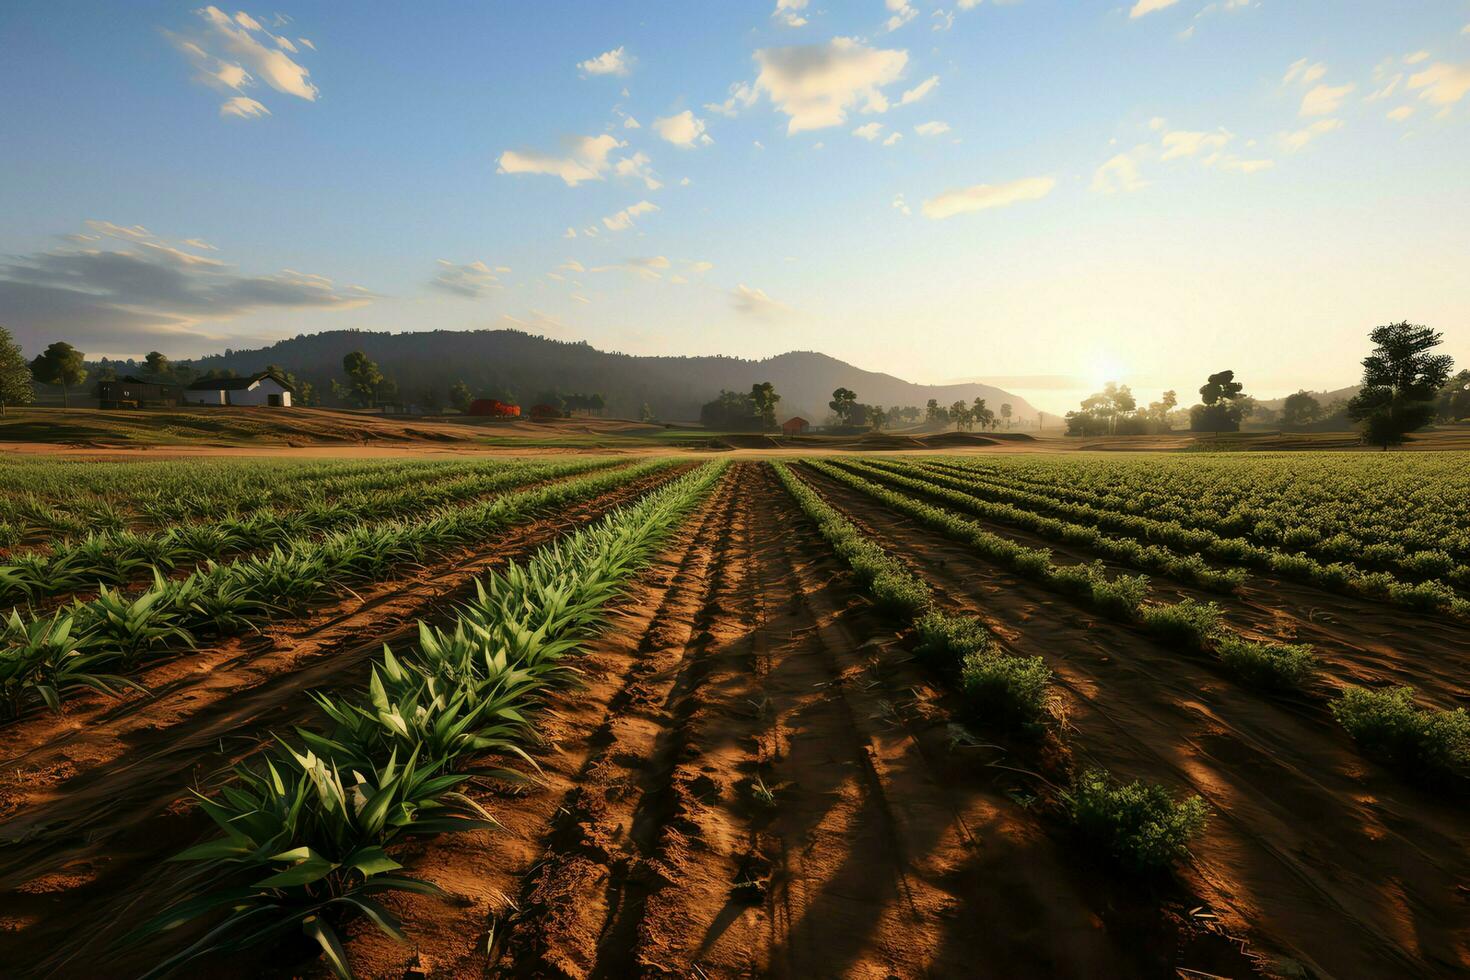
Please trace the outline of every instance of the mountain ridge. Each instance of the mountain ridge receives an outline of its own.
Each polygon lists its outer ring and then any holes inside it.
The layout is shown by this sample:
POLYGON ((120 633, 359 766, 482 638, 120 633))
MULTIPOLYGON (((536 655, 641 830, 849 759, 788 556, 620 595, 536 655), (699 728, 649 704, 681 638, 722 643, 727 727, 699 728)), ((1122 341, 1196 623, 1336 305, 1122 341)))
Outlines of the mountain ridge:
POLYGON ((853 390, 864 404, 923 407, 930 397, 945 405, 984 397, 994 411, 1004 402, 1012 405, 1016 418, 1034 417, 1036 409, 1022 397, 987 384, 920 385, 882 372, 870 371, 817 351, 792 351, 757 360, 721 355, 634 355, 598 350, 585 341, 561 341, 508 329, 466 331, 383 332, 344 330, 299 335, 256 350, 232 350, 191 360, 199 370, 233 370, 243 374, 276 363, 326 394, 333 379, 344 380, 342 356, 360 348, 397 382, 408 401, 420 401, 429 390, 446 400, 449 386, 462 380, 477 394, 500 390, 527 404, 546 391, 603 393, 608 414, 634 417, 646 402, 662 419, 698 419, 700 406, 718 396, 720 390, 748 391, 751 385, 770 380, 782 398, 777 414, 783 419, 797 414, 818 425, 828 413, 826 405, 832 391, 841 386, 853 390))

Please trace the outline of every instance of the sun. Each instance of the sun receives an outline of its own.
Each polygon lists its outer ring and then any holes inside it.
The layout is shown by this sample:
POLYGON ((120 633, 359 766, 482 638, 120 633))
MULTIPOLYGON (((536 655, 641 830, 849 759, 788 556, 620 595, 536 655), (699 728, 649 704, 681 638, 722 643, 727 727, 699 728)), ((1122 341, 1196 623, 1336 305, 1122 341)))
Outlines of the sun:
POLYGON ((1109 382, 1117 382, 1121 383, 1127 374, 1127 367, 1120 359, 1110 356, 1103 356, 1094 360, 1087 376, 1088 383, 1092 386, 1093 390, 1100 390, 1109 382))

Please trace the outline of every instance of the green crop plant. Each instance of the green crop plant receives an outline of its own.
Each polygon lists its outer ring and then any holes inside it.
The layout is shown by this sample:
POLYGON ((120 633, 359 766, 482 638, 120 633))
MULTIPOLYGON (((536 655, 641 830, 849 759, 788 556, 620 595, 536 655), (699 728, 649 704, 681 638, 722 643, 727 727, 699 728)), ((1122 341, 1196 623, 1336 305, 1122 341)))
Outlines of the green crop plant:
POLYGON ((1188 855, 1188 843, 1204 830, 1207 819, 1207 806, 1198 795, 1178 802, 1161 786, 1144 784, 1140 780, 1123 785, 1103 769, 1090 769, 1080 775, 1062 796, 1068 816, 1080 834, 1101 846, 1110 858, 1128 870, 1138 872, 1161 871, 1188 855))

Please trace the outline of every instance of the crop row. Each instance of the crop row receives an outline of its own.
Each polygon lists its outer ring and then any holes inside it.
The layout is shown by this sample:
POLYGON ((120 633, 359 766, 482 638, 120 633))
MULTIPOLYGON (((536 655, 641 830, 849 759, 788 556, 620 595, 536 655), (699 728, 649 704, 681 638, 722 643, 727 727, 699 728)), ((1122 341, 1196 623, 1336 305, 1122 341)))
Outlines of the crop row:
POLYGON ((1465 453, 1427 454, 1302 454, 1215 458, 1194 455, 1110 458, 985 461, 949 460, 944 465, 1022 485, 1052 497, 1122 513, 1149 514, 1190 527, 1204 527, 1265 546, 1308 551, 1330 561, 1351 558, 1370 567, 1430 561, 1415 554, 1441 552, 1460 562, 1470 560, 1470 474, 1465 453))
MULTIPOLYGON (((1120 576, 1108 581, 1100 565, 1052 565, 1049 550, 1028 548, 993 534, 959 515, 924 503, 831 464, 809 459, 804 464, 969 547, 986 559, 998 561, 1061 592, 1075 596, 1114 617, 1138 626, 1175 649, 1212 656, 1242 682, 1259 687, 1297 690, 1311 698, 1307 685, 1317 674, 1317 662, 1310 645, 1270 643, 1245 639, 1221 624, 1218 606, 1188 599, 1175 603, 1144 603, 1149 590, 1147 577, 1120 576)), ((1459 782, 1470 777, 1470 715, 1463 709, 1446 710, 1418 709, 1413 703, 1413 690, 1405 687, 1382 692, 1348 687, 1329 705, 1332 714, 1370 755, 1388 759, 1429 780, 1459 782)))
MULTIPOLYGON (((1143 540, 1157 541, 1183 549, 1194 549, 1222 561, 1240 563, 1332 591, 1422 610, 1440 611, 1461 617, 1470 616, 1470 602, 1459 595, 1453 587, 1433 578, 1415 582, 1404 581, 1390 572, 1367 572, 1345 562, 1324 563, 1303 553, 1290 553, 1252 543, 1244 538, 1226 538, 1208 529, 1184 527, 1176 522, 1107 511, 1090 505, 1065 502, 1042 494, 1007 487, 986 478, 957 476, 929 466, 887 463, 880 467, 897 479, 904 473, 921 473, 921 481, 903 475, 906 480, 927 484, 949 501, 957 489, 968 499, 997 498, 996 508, 1031 509, 1045 513, 1060 514, 1143 540)), ((1442 570, 1449 557, 1441 551, 1433 564, 1416 565, 1421 575, 1442 570)), ((1200 581, 1191 567, 1185 567, 1183 576, 1160 563, 1157 567, 1160 572, 1188 581, 1200 581)), ((1126 545, 1094 546, 1114 557, 1125 558, 1130 548, 1126 545)), ((982 515, 1004 521, 1005 509, 982 515)), ((1046 517, 1032 517, 1038 531, 1046 517)), ((1180 559, 1188 565, 1195 564, 1189 559, 1180 559)))
POLYGON ((217 796, 195 795, 221 835, 181 853, 174 860, 197 864, 188 896, 144 926, 139 935, 169 932, 205 914, 225 913, 204 935, 161 963, 151 975, 172 971, 207 955, 275 942, 298 930, 317 942, 337 976, 351 977, 351 968, 338 934, 344 917, 361 915, 394 940, 408 941, 400 923, 379 896, 392 890, 442 895, 434 884, 409 876, 395 856, 396 846, 412 836, 498 827, 491 816, 461 792, 472 774, 486 771, 468 764, 489 755, 528 761, 535 712, 549 687, 565 685, 575 674, 568 663, 602 620, 604 608, 718 481, 726 464, 710 463, 536 553, 525 563, 486 575, 451 627, 442 630, 420 622, 418 648, 396 654, 386 646, 359 690, 345 695, 314 694, 326 722, 321 731, 298 730, 294 739, 277 738, 255 761, 239 766, 217 796))
POLYGON ((199 634, 234 635, 251 628, 254 623, 341 592, 352 583, 389 577, 394 570, 484 539, 536 513, 591 498, 624 484, 678 465, 678 460, 657 460, 625 468, 603 471, 457 507, 439 508, 415 521, 392 520, 356 525, 316 538, 296 538, 263 554, 221 564, 211 562, 181 579, 167 579, 157 572, 151 587, 130 596, 104 587, 95 600, 75 602, 48 615, 12 613, 0 631, 0 712, 13 718, 40 700, 54 709, 69 692, 87 688, 113 693, 128 682, 115 671, 132 672, 147 655, 191 647, 199 634))
MULTIPOLYGON (((1041 657, 1025 658, 1005 654, 978 618, 945 613, 933 600, 926 582, 869 538, 782 463, 775 463, 781 481, 839 556, 850 566, 860 587, 881 607, 913 626, 919 639, 917 654, 951 680, 962 694, 967 708, 985 723, 1024 731, 1038 729, 1045 718, 1051 674, 1041 657)), ((1207 808, 1198 796, 1176 801, 1162 786, 1119 782, 1103 769, 1076 772, 1059 800, 1064 817, 1082 834, 1100 844, 1112 858, 1131 870, 1163 869, 1186 855, 1189 841, 1204 829, 1207 808)), ((1065 731, 1058 726, 1055 736, 1065 738, 1065 731)))
POLYGON ((466 475, 434 483, 421 477, 399 490, 367 490, 344 495, 329 503, 308 503, 295 510, 260 509, 244 517, 231 516, 204 523, 179 524, 160 532, 113 531, 90 534, 79 540, 59 543, 49 552, 14 556, 0 567, 0 600, 22 595, 33 598, 67 593, 102 584, 115 585, 128 582, 151 567, 164 569, 221 558, 227 554, 265 549, 309 535, 326 533, 361 521, 412 517, 446 505, 546 479, 554 479, 614 465, 615 459, 594 459, 560 463, 506 463, 480 467, 466 475))
POLYGON ((1196 554, 1180 555, 1165 545, 1154 543, 1145 544, 1131 537, 1112 537, 1095 527, 1043 515, 1008 502, 988 500, 978 496, 972 483, 936 472, 887 461, 868 462, 843 459, 839 464, 855 472, 926 494, 979 517, 996 521, 1066 543, 1086 546, 1109 558, 1143 570, 1154 571, 1219 592, 1234 592, 1245 582, 1246 574, 1242 569, 1215 569, 1196 554), (922 479, 911 476, 915 472, 922 473, 922 479))
MULTIPOLYGON (((97 464, 104 467, 119 467, 101 494, 74 487, 58 499, 31 491, 0 496, 0 547, 13 548, 23 543, 43 545, 93 532, 158 527, 179 521, 232 516, 266 507, 287 510, 328 502, 342 495, 398 488, 429 476, 446 478, 473 472, 488 465, 480 460, 442 462, 384 461, 346 466, 271 461, 268 465, 244 463, 240 474, 207 463, 97 464)), ((81 482, 96 483, 95 474, 85 470, 65 470, 81 482)), ((35 464, 11 464, 25 472, 35 464)))

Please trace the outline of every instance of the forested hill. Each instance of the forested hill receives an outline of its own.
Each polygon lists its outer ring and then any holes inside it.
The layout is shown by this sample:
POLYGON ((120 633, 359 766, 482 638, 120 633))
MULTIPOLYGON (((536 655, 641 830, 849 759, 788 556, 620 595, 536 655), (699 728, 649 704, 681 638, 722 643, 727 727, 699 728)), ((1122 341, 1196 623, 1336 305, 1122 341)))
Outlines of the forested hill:
POLYGON ((444 402, 450 385, 462 380, 477 393, 497 390, 528 404, 545 391, 602 393, 610 415, 634 416, 646 402, 664 419, 697 419, 702 404, 715 398, 722 389, 748 391, 752 384, 770 380, 781 395, 780 417, 799 414, 818 424, 828 414, 827 403, 836 387, 850 388, 864 404, 923 407, 932 397, 944 405, 984 397, 993 411, 1004 401, 1013 406, 1017 419, 1037 414, 1024 399, 984 384, 918 385, 881 373, 863 370, 818 352, 791 352, 761 361, 721 356, 675 357, 637 356, 600 351, 583 342, 566 343, 511 330, 388 333, 340 331, 298 336, 259 350, 231 351, 193 361, 200 370, 231 369, 243 374, 277 364, 328 393, 331 379, 345 380, 341 361, 348 352, 361 349, 401 388, 408 401, 419 401, 431 390, 444 402))

